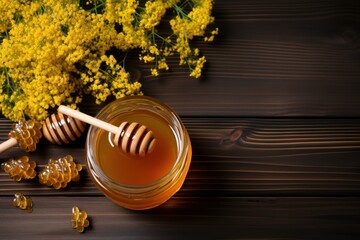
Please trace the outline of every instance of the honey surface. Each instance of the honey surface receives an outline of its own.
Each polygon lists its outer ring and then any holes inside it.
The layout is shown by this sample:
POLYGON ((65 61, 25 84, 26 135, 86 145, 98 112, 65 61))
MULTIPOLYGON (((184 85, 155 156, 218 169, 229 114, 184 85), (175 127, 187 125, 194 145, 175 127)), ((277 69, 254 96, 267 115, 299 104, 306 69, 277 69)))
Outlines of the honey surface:
POLYGON ((103 172, 112 179, 118 182, 131 185, 144 185, 158 180, 167 174, 176 161, 177 149, 175 137, 170 127, 165 120, 148 111, 138 110, 130 113, 122 114, 121 116, 111 120, 110 123, 118 126, 124 121, 133 122, 137 122, 146 126, 153 132, 157 142, 154 151, 144 157, 134 156, 124 152, 118 147, 113 144, 111 140, 114 136, 105 131, 101 130, 96 137, 96 148, 98 163, 103 172))

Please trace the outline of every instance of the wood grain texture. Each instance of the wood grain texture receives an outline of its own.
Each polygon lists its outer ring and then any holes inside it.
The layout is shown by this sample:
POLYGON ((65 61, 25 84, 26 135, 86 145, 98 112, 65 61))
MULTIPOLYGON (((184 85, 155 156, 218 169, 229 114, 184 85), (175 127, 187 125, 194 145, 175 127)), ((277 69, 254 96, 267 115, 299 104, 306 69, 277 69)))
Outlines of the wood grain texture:
MULTIPOLYGON (((318 239, 335 240, 359 239, 360 233, 360 67, 360 1, 354 0, 240 0, 215 1, 214 13, 220 34, 214 43, 206 44, 200 38, 194 41, 192 46, 199 47, 208 60, 201 79, 189 79, 187 68, 178 65, 176 57, 169 59, 171 70, 155 78, 149 75, 149 66, 138 62, 138 53, 129 54, 127 59, 133 78, 140 80, 143 85, 144 94, 162 100, 180 114, 189 132, 193 146, 193 160, 186 180, 180 191, 164 205, 148 211, 129 211, 114 204, 104 197, 93 185, 85 167, 84 148, 85 134, 76 142, 63 146, 56 146, 41 140, 35 153, 27 154, 17 147, 0 155, 0 163, 10 158, 28 155, 38 163, 38 170, 44 167, 49 158, 58 158, 70 153, 77 162, 84 166, 80 181, 70 184, 68 188, 58 191, 39 184, 37 179, 14 183, 0 168, 0 239, 228 239, 260 240, 267 239, 318 239), (90 214, 91 227, 83 234, 78 233, 70 227, 71 209, 75 204, 90 214), (34 202, 34 212, 29 214, 10 205, 14 195, 18 190, 32 197, 34 202)), ((83 112, 94 115, 105 105, 95 105, 93 99, 86 97, 80 107, 83 112)), ((0 117, 0 141, 5 141, 11 125, 10 121, 0 117)))
POLYGON ((182 115, 191 116, 237 116, 254 117, 265 116, 269 117, 280 116, 360 116, 360 70, 359 66, 360 52, 360 1, 285 1, 281 0, 267 1, 237 1, 216 1, 214 11, 220 31, 218 38, 214 43, 206 44, 199 38, 193 45, 201 48, 208 61, 202 79, 198 80, 187 77, 188 73, 186 68, 177 66, 176 58, 170 60, 171 71, 165 73, 156 78, 149 75, 148 65, 140 65, 139 72, 145 94, 159 98, 171 106, 182 115))
POLYGON ((38 196, 33 197, 34 207, 33 213, 30 214, 11 206, 11 197, 0 197, 0 239, 91 239, 216 239, 346 239, 358 239, 360 232, 360 214, 359 198, 177 198, 173 198, 158 208, 143 212, 129 211, 113 204, 103 197, 82 198, 78 197, 45 197, 38 196), (81 235, 71 228, 71 208, 75 205, 87 212, 92 226, 81 235))
MULTIPOLYGON (((184 123, 188 129, 194 150, 192 163, 185 183, 177 196, 190 197, 211 197, 220 196, 229 197, 252 196, 360 196, 360 119, 254 119, 232 118, 183 118, 184 123)), ((44 138, 37 151, 28 155, 39 164, 37 169, 41 170, 50 158, 58 158, 69 154, 73 155, 74 159, 84 166, 80 182, 71 184, 66 190, 57 191, 45 186, 41 186, 36 179, 18 183, 9 178, 6 173, 0 171, 0 195, 11 195, 17 190, 34 195, 101 195, 93 185, 86 169, 84 157, 83 138, 71 145, 58 146, 47 143, 44 138)), ((3 153, 0 157, 0 161, 4 161, 11 157, 19 157, 26 153, 16 148, 8 152, 3 153)), ((5 139, 5 130, 3 130, 1 139, 5 139)))

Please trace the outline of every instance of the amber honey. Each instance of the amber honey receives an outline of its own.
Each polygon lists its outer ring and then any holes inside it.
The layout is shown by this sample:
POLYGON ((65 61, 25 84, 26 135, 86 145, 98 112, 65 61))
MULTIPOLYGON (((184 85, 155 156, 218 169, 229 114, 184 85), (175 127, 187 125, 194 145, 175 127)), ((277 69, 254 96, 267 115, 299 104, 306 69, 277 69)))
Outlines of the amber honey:
POLYGON ((156 139, 156 144, 155 149, 144 157, 131 155, 123 151, 113 143, 113 135, 98 128, 91 126, 87 135, 85 155, 89 172, 92 180, 97 188, 109 199, 118 204, 129 209, 140 210, 152 208, 162 204, 173 196, 181 187, 185 179, 190 166, 192 150, 189 136, 185 127, 176 113, 163 103, 150 97, 139 96, 137 97, 127 97, 115 101, 107 105, 98 113, 96 117, 103 121, 109 122, 114 125, 120 125, 123 121, 132 122, 137 122, 142 125, 144 125, 153 132, 156 139))
POLYGON ((113 143, 113 134, 103 131, 99 132, 96 142, 96 148, 98 163, 103 172, 110 178, 118 182, 129 185, 144 185, 158 180, 165 176, 170 170, 173 167, 177 157, 177 143, 173 132, 165 120, 150 111, 140 110, 134 110, 133 112, 120 115, 110 121, 111 124, 118 126, 124 121, 131 122, 137 122, 148 127, 153 132, 156 139, 156 146, 153 152, 143 157, 131 155, 123 151, 113 143))

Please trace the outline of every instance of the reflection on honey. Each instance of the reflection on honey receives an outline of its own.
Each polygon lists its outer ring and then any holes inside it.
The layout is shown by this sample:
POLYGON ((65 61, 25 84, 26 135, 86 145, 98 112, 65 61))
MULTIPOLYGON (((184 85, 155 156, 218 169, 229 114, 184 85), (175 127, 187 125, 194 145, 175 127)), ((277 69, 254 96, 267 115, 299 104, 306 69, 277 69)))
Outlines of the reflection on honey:
POLYGON ((99 131, 99 133, 96 137, 96 158, 101 169, 108 177, 122 184, 135 185, 143 185, 151 183, 162 178, 168 173, 175 163, 177 156, 177 143, 173 132, 171 128, 165 120, 150 111, 139 109, 141 110, 135 110, 130 113, 124 113, 109 121, 111 124, 119 126, 124 121, 133 122, 137 122, 146 126, 153 132, 157 142, 154 151, 144 157, 134 156, 124 152, 119 147, 115 146, 112 142, 113 135, 105 131, 99 131))

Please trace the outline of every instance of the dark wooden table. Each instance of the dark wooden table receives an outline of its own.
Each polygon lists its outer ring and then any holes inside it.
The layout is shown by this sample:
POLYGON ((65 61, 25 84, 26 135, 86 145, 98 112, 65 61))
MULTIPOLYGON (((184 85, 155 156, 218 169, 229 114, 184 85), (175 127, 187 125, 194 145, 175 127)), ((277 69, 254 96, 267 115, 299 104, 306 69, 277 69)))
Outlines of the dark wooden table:
MULTIPOLYGON (((131 211, 118 206, 106 199, 93 185, 85 168, 81 175, 80 182, 72 184, 65 190, 57 191, 39 184, 36 180, 17 183, 12 180, 1 170, 0 177, 0 239, 360 239, 360 1, 334 0, 217 0, 213 11, 221 33, 214 44, 207 44, 197 41, 193 44, 201 48, 208 61, 203 77, 199 80, 188 78, 186 69, 172 63, 172 70, 156 78, 150 76, 146 65, 136 65, 146 95, 158 98, 172 107, 180 114, 190 134, 194 149, 192 163, 187 179, 181 190, 171 199, 160 207, 146 211, 131 211), (70 227, 71 208, 74 204, 89 213, 91 227, 81 235, 70 227), (18 190, 32 197, 35 210, 30 214, 11 206, 13 196, 18 190)), ((41 141, 36 152, 28 155, 43 167, 50 157, 55 158, 70 154, 85 167, 83 143, 84 137, 75 143, 65 146, 57 146, 41 141)), ((8 120, 0 118, 0 140, 5 142, 11 124, 8 120)), ((0 155, 0 161, 25 155, 18 147, 0 155)), ((93 115, 101 108, 89 100, 81 106, 83 111, 93 115)))

